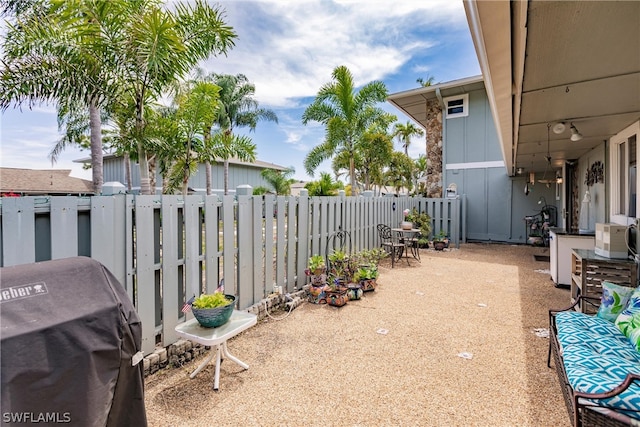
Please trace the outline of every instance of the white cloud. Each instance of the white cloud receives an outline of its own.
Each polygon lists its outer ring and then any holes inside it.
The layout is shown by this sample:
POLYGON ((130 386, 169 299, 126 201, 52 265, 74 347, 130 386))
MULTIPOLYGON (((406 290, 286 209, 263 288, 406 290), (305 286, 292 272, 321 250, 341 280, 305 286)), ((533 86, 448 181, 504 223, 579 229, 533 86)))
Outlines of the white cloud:
MULTIPOLYGON (((249 134, 258 146, 258 159, 282 165, 295 165, 297 177, 305 178, 303 159, 311 148, 323 142, 325 128, 317 123, 301 124, 301 114, 322 85, 330 81, 333 68, 345 64, 353 74, 357 87, 377 79, 385 81, 390 91, 399 91, 417 87, 416 78, 432 76, 438 81, 446 81, 477 74, 479 70, 460 0, 404 0, 397 2, 378 0, 237 0, 220 3, 227 11, 225 21, 233 26, 238 35, 234 48, 225 56, 214 57, 202 64, 206 71, 230 74, 244 73, 256 86, 256 98, 262 107, 274 109, 279 119, 279 124, 259 124, 255 132, 249 134)), ((38 105, 22 114, 9 110, 3 114, 0 150, 0 165, 7 167, 51 168, 47 155, 58 138, 54 105, 38 105)), ((89 156, 88 152, 70 148, 63 153, 55 167, 79 169, 71 160, 89 156)), ((411 141, 409 155, 415 158, 425 153, 424 138, 411 141)), ((387 102, 380 107, 398 116, 402 123, 409 118, 387 102)), ((324 162, 317 171, 330 171, 330 162, 324 162)))
POLYGON ((343 0, 330 3, 317 1, 288 1, 275 0, 253 2, 253 8, 248 9, 245 1, 239 5, 227 2, 227 19, 238 34, 236 45, 225 58, 218 58, 208 61, 205 67, 211 71, 234 74, 242 72, 256 85, 256 98, 262 104, 272 107, 298 107, 301 98, 314 96, 322 85, 330 80, 333 69, 339 65, 346 65, 354 75, 355 85, 360 86, 374 80, 380 80, 397 72, 417 51, 426 51, 438 43, 437 39, 430 39, 421 28, 460 26, 466 25, 460 14, 463 5, 448 0, 414 1, 395 2, 392 6, 386 1, 367 2, 343 0))

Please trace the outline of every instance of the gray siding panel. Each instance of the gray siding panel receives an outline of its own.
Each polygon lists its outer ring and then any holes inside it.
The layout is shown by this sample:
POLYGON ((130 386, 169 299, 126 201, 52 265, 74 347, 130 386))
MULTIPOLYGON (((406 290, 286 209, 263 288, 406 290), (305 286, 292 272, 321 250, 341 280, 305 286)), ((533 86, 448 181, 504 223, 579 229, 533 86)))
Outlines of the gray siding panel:
POLYGON ((462 169, 456 173, 449 170, 447 181, 457 183, 459 194, 464 194, 467 202, 466 209, 467 232, 466 237, 473 240, 483 240, 510 241, 511 219, 510 201, 511 195, 511 181, 504 173, 503 168, 462 169))
MULTIPOLYGON (((229 182, 228 187, 231 192, 235 191, 235 188, 241 185, 249 185, 255 187, 262 186, 271 189, 270 185, 265 181, 261 175, 263 168, 254 166, 240 165, 231 163, 229 167, 229 182)), ((119 182, 126 186, 124 159, 111 157, 104 160, 103 166, 104 172, 104 182, 114 181, 119 182)), ((206 173, 204 164, 200 164, 197 171, 189 180, 189 187, 200 192, 206 191, 206 173)), ((212 190, 222 190, 224 187, 224 164, 217 162, 211 165, 212 173, 212 190)), ((140 188, 139 167, 139 163, 131 162, 132 176, 132 188, 140 188)), ((162 179, 158 173, 156 175, 156 186, 162 187, 162 179)))
POLYGON ((509 208, 511 201, 511 180, 503 167, 479 168, 474 163, 503 160, 485 89, 469 92, 469 116, 445 120, 446 147, 444 149, 445 165, 462 164, 461 169, 447 169, 445 175, 445 185, 456 183, 458 194, 466 196, 466 237, 475 240, 487 240, 510 241, 514 221, 509 208))

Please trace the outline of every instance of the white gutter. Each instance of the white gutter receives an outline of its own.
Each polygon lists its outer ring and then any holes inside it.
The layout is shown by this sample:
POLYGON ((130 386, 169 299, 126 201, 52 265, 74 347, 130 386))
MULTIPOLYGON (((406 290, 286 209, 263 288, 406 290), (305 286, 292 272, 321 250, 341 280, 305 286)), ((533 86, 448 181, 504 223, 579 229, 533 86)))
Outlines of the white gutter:
MULTIPOLYGON (((480 67, 485 81, 485 85, 494 122, 497 132, 499 142, 507 171, 507 174, 511 174, 511 170, 513 167, 513 149, 508 154, 505 147, 505 131, 510 128, 511 123, 501 127, 499 111, 496 101, 496 94, 494 90, 494 83, 492 74, 487 55, 487 51, 484 40, 485 40, 481 23, 477 0, 463 0, 471 34, 475 47, 480 67)), ((497 2, 498 6, 502 3, 506 4, 506 7, 510 7, 509 2, 497 2)), ((508 132, 510 138, 512 132, 508 132)), ((490 4, 495 2, 486 2, 490 4)))
POLYGON ((394 99, 408 97, 406 96, 420 95, 450 88, 456 88, 465 85, 483 82, 484 79, 482 75, 474 76, 432 85, 395 93, 388 96, 387 98, 390 102, 394 99))
POLYGON ((512 28, 513 58, 513 80, 514 84, 513 93, 513 124, 512 147, 513 161, 511 173, 512 177, 516 175, 516 162, 519 138, 519 127, 524 73, 525 55, 526 51, 528 6, 527 2, 515 2, 512 4, 514 12, 513 16, 516 27, 512 28))

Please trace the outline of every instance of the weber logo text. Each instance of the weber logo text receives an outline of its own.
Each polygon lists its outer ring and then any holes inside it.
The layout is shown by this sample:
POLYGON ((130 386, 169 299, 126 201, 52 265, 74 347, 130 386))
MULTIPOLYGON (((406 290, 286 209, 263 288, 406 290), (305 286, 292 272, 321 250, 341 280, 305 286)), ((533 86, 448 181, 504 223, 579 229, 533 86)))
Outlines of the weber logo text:
POLYGON ((44 295, 48 293, 48 291, 44 282, 39 282, 28 284, 15 286, 8 288, 0 290, 0 303, 3 303, 11 301, 40 295, 44 295))

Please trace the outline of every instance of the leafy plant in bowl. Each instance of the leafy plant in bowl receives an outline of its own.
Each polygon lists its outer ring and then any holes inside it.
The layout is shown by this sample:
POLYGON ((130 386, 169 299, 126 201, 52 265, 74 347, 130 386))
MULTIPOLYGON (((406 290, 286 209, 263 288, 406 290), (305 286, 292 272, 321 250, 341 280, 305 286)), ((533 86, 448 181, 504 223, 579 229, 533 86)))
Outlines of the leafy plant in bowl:
POLYGON ((375 290, 376 284, 376 280, 378 276, 378 269, 376 265, 363 266, 359 268, 356 274, 361 288, 366 292, 375 290))
POLYGON ((308 264, 307 275, 319 275, 325 273, 326 269, 325 258, 320 255, 314 255, 309 258, 308 264))
POLYGON ((233 311, 235 304, 235 296, 218 292, 213 294, 202 294, 192 302, 192 313, 202 327, 213 328, 221 326, 229 320, 233 311))
POLYGON ((449 243, 449 240, 445 231, 444 230, 440 230, 440 232, 434 237, 433 241, 434 249, 438 250, 442 250, 447 247, 448 247, 449 243))

